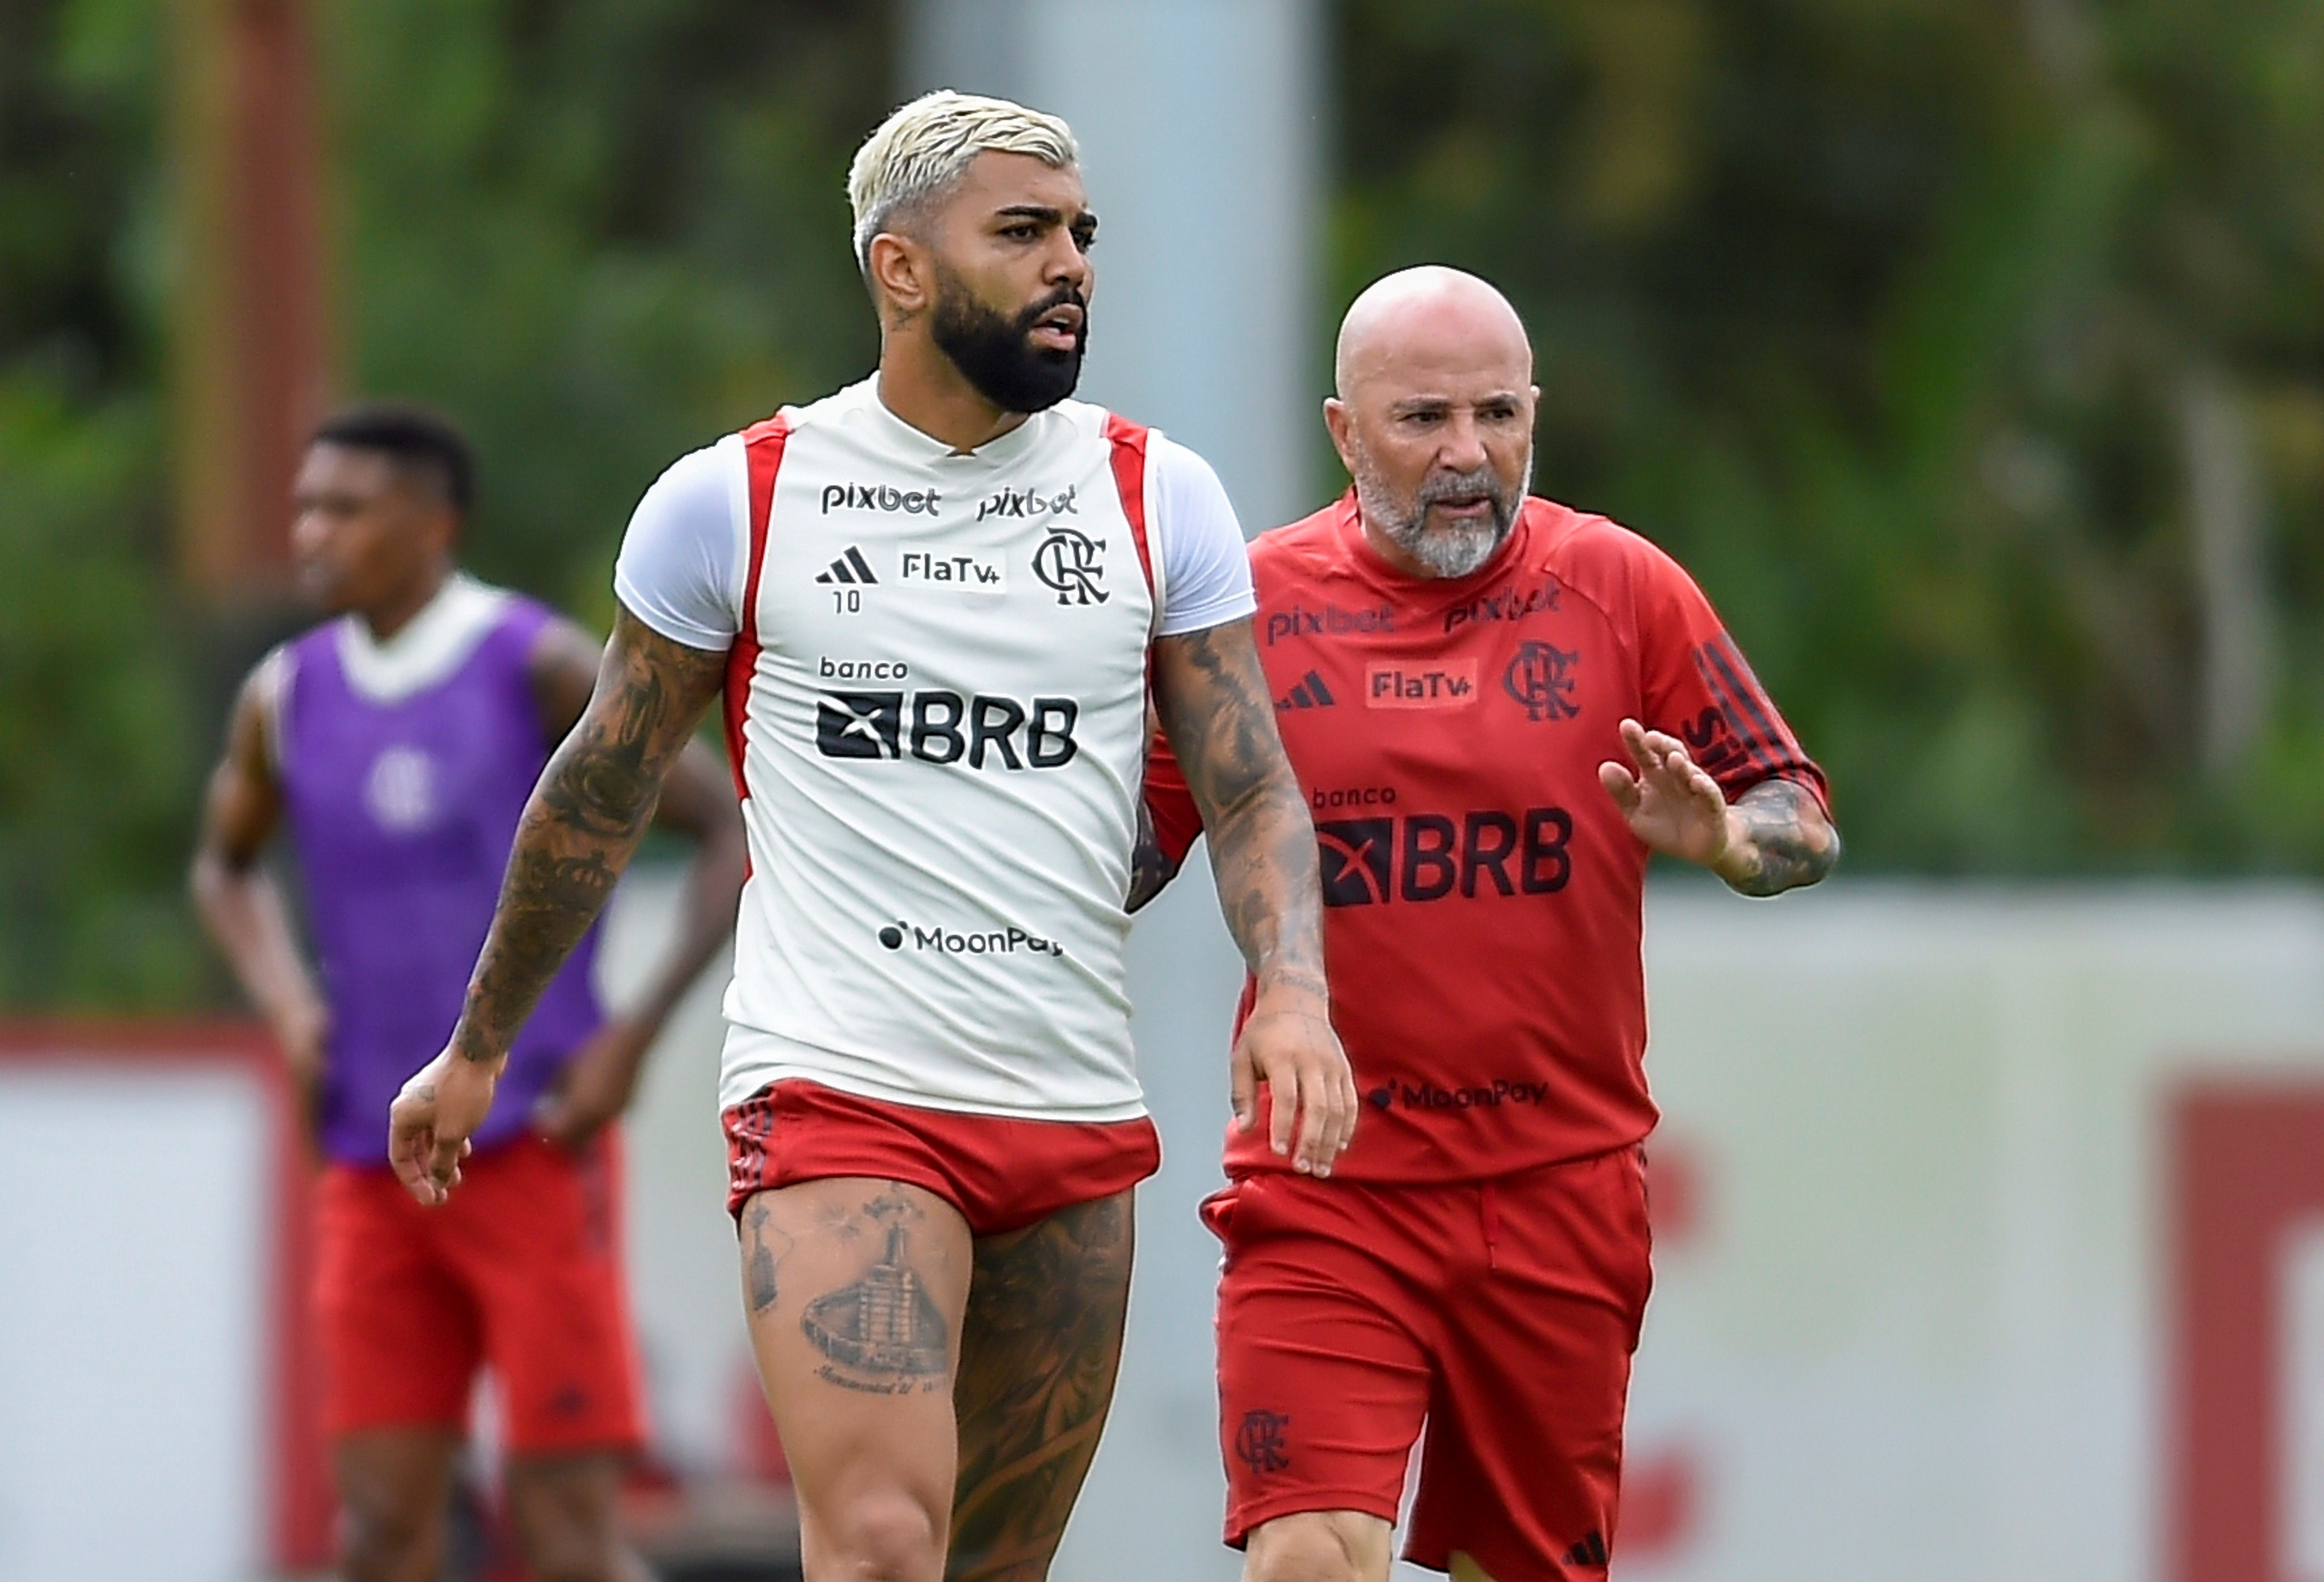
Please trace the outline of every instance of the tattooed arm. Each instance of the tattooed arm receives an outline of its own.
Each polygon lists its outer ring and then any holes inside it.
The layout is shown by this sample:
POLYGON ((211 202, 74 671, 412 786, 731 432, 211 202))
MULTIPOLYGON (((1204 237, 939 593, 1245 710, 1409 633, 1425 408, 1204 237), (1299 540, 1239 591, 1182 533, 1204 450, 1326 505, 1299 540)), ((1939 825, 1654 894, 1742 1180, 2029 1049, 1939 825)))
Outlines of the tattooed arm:
POLYGON ((1711 867, 1729 887, 1744 896, 1767 897, 1819 882, 1834 869, 1841 851, 1839 833, 1815 796, 1797 782, 1779 777, 1762 782, 1741 796, 1729 807, 1729 843, 1711 867))
POLYGON ((1224 918, 1256 981, 1256 998, 1234 1052, 1233 1101, 1238 1124, 1247 1130, 1256 1124, 1256 1089, 1264 1083, 1271 1093, 1271 1144, 1300 1170, 1325 1173, 1353 1132, 1357 1109, 1352 1078, 1329 1020, 1323 952, 1321 901, 1313 825, 1280 742, 1249 625, 1239 621, 1155 642, 1155 695, 1163 727, 1201 814, 1224 918))
POLYGON ((686 647, 656 634, 624 610, 620 613, 583 717, 551 758, 522 814, 493 919, 447 1048, 408 1081, 391 1112, 390 1155, 401 1179, 424 1202, 439 1202, 458 1178, 457 1164, 490 1106, 493 1083, 513 1040, 547 985, 606 902, 654 812, 665 779, 724 681, 726 655, 686 647))
POLYGON ((1815 795, 1793 779, 1762 780, 1729 805, 1715 780, 1693 761, 1682 740, 1626 719, 1619 729, 1632 762, 1601 764, 1600 779, 1641 841, 1651 848, 1704 865, 1740 894, 1764 897, 1819 881, 1832 870, 1840 851, 1840 835, 1815 795))
MULTIPOLYGON (((733 933, 746 864, 742 824, 726 768, 698 738, 685 742, 662 784, 652 823, 691 841, 695 851, 683 887, 677 921, 658 968, 637 997, 571 1054, 552 1093, 545 1097, 533 1119, 540 1134, 567 1146, 577 1146, 628 1107, 648 1053, 669 1016, 733 933)), ((562 740, 580 720, 595 693, 603 647, 579 627, 561 619, 545 626, 530 658, 531 678, 545 731, 550 740, 562 740)))

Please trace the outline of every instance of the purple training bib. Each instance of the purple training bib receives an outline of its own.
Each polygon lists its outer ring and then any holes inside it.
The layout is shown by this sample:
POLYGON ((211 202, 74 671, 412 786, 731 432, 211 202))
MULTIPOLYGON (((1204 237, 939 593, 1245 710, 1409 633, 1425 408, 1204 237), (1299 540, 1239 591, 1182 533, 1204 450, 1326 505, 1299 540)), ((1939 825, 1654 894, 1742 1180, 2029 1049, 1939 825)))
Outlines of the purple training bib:
MULTIPOLYGON (((384 1166, 389 1105, 407 1077, 441 1049, 453 1028, 496 904, 517 823, 550 751, 529 672, 530 653, 550 612, 530 600, 505 595, 492 625, 447 676, 392 702, 369 699, 350 684, 334 623, 296 639, 281 706, 276 754, 312 937, 332 1021, 320 1119, 322 1145, 333 1159, 384 1166)), ((604 1018, 590 981, 598 934, 594 926, 550 984, 514 1044, 491 1113, 473 1141, 483 1149, 521 1134, 537 1099, 604 1018)))

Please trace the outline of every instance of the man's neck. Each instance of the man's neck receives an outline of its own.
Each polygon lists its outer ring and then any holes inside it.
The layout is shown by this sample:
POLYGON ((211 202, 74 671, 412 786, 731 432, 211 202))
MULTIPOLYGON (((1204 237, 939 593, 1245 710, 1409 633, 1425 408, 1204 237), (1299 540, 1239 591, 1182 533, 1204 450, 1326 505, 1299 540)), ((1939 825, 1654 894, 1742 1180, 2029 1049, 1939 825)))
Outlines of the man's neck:
POLYGON ((925 335, 907 332, 884 335, 877 381, 877 396, 891 413, 915 428, 960 453, 971 452, 1023 425, 1029 414, 1000 409, 970 384, 955 366, 925 335))
POLYGON ((453 573, 450 565, 432 567, 392 598, 358 613, 376 642, 383 643, 391 639, 430 604, 442 591, 453 573))

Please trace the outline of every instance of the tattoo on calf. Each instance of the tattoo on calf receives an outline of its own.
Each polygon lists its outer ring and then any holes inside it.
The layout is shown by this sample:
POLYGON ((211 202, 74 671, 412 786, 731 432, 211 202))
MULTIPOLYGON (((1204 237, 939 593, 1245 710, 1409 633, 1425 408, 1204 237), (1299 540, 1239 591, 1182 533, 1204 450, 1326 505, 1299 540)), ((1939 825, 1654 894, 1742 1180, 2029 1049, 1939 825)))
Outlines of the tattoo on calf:
POLYGON ((841 1237, 851 1240, 862 1233, 866 1218, 885 1230, 882 1249, 856 1281, 808 1301, 800 1320, 803 1334, 827 1360, 816 1369, 819 1376, 842 1387, 871 1393, 904 1394, 941 1389, 951 1368, 949 1327, 941 1308, 928 1293, 922 1271, 914 1266, 911 1224, 925 1217, 902 1193, 891 1190, 871 1200, 846 1221, 841 1237))

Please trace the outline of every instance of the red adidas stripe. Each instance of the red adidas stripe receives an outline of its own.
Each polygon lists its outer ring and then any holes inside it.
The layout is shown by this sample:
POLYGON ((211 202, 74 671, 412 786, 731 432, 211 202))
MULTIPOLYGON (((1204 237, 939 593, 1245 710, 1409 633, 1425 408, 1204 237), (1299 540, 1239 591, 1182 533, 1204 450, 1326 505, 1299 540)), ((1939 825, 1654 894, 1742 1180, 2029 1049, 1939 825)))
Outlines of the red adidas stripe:
POLYGON ((745 586, 736 639, 730 652, 724 687, 724 731, 730 765, 739 799, 747 799, 749 793, 744 773, 745 731, 750 693, 761 648, 758 628, 758 606, 775 483, 789 431, 787 418, 780 412, 743 431, 749 481, 749 551, 745 586))
MULTIPOLYGON (((1157 597, 1148 541, 1144 492, 1149 429, 1109 412, 1105 426, 1105 436, 1111 445, 1111 465, 1121 505, 1130 526, 1150 600, 1157 597)), ((1157 623, 1161 612, 1156 611, 1157 623)))

